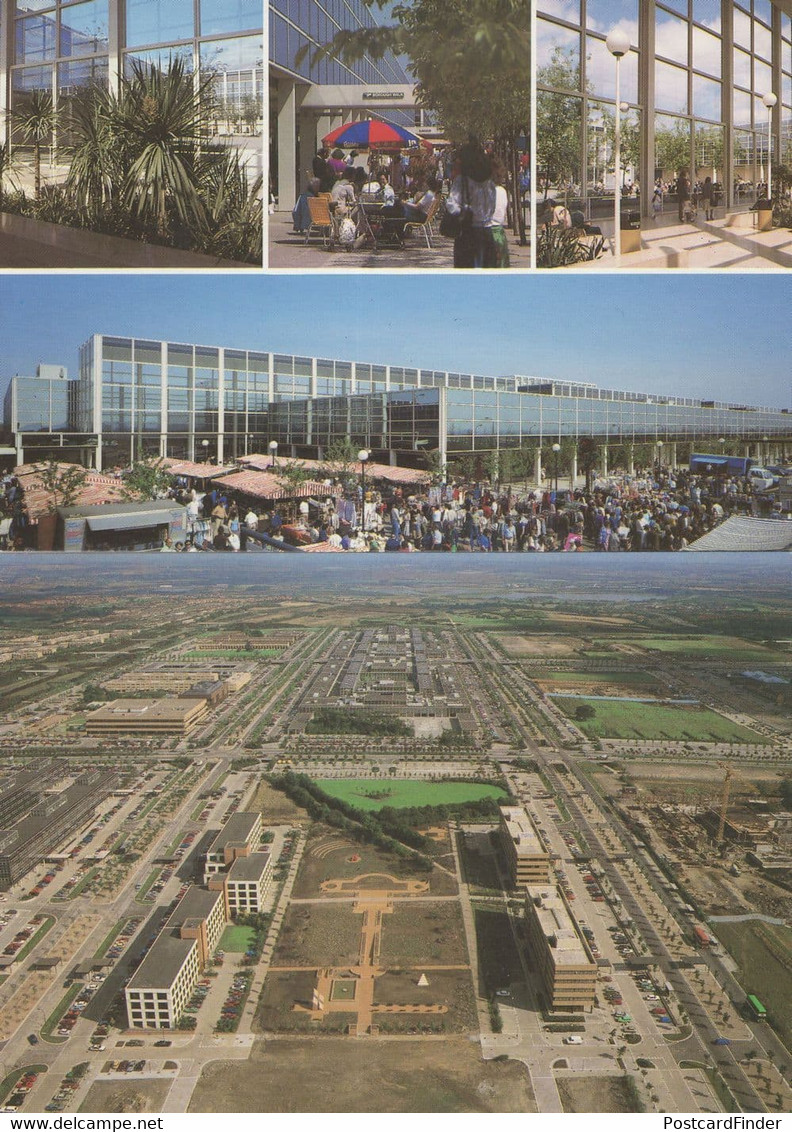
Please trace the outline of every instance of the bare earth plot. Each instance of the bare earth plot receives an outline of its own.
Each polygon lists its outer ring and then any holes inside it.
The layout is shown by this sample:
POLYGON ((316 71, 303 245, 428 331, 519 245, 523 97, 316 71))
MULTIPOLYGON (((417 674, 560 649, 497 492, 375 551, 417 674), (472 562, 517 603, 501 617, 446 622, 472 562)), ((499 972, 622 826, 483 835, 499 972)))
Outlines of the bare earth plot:
POLYGON ((265 824, 275 825, 286 824, 305 820, 306 816, 305 812, 298 807, 282 792, 274 789, 267 783, 262 780, 253 799, 248 808, 252 811, 259 810, 262 814, 262 819, 265 824))
POLYGON ((172 1085, 172 1080, 127 1081, 114 1080, 105 1082, 97 1081, 91 1086, 79 1111, 90 1113, 159 1113, 172 1085))
POLYGON ((536 1112, 527 1069, 517 1062, 483 1062, 478 1045, 462 1038, 443 1041, 377 1040, 359 1041, 330 1037, 315 1041, 288 1039, 256 1043, 249 1062, 215 1062, 206 1068, 192 1096, 189 1112, 427 1112, 536 1112))
POLYGON ((579 1078, 561 1078, 556 1081, 564 1112, 582 1113, 635 1112, 624 1078, 587 1076, 579 1078))
POLYGON ((535 635, 527 636, 500 636, 500 644, 509 656, 538 658, 547 657, 570 656, 576 655, 580 650, 580 642, 572 638, 568 640, 562 639, 549 635, 535 635))

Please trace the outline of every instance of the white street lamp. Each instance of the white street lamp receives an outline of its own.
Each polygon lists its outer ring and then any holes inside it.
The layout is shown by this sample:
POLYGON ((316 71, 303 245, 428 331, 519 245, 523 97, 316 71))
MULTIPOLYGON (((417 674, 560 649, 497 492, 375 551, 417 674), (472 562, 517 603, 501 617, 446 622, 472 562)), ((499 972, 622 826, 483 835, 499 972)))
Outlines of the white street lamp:
POLYGON ((555 492, 558 493, 558 467, 559 455, 561 448, 560 444, 556 442, 552 446, 552 450, 554 454, 554 474, 555 492))
POLYGON ((614 241, 614 256, 619 259, 621 252, 621 119, 620 84, 620 66, 621 58, 628 53, 630 46, 629 36, 621 29, 617 27, 611 30, 606 39, 606 47, 616 61, 615 82, 615 105, 614 170, 615 179, 614 194, 614 220, 615 224, 614 241))
POLYGON ((768 139, 767 162, 767 199, 772 203, 771 169, 772 151, 772 112, 777 102, 777 96, 772 92, 768 92, 762 98, 763 103, 768 111, 768 139))
POLYGON ((201 443, 203 450, 203 462, 207 463, 208 459, 208 451, 209 443, 208 439, 202 439, 201 443))
POLYGON ((271 467, 275 468, 276 464, 276 459, 278 448, 278 441, 272 440, 268 445, 272 460, 271 467))
POLYGON ((357 455, 361 465, 362 485, 361 483, 362 499, 362 530, 365 535, 366 529, 366 497, 365 475, 366 463, 370 456, 370 452, 365 449, 360 449, 357 455))

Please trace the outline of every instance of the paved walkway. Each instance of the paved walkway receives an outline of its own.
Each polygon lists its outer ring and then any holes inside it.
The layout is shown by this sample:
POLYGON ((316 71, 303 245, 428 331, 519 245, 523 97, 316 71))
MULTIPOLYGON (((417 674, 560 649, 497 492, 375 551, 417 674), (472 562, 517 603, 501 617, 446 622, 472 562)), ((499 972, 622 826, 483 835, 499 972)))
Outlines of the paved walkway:
MULTIPOLYGON (((409 235, 404 249, 384 248, 378 250, 362 249, 357 251, 329 250, 316 240, 305 246, 304 237, 293 234, 291 213, 276 213, 269 216, 269 267, 279 269, 324 269, 339 268, 353 270, 365 268, 392 270, 432 270, 453 268, 453 240, 436 235, 433 249, 427 248, 423 237, 420 233, 409 235)), ((512 268, 528 269, 530 265, 530 247, 520 247, 515 237, 509 233, 510 256, 512 268)))

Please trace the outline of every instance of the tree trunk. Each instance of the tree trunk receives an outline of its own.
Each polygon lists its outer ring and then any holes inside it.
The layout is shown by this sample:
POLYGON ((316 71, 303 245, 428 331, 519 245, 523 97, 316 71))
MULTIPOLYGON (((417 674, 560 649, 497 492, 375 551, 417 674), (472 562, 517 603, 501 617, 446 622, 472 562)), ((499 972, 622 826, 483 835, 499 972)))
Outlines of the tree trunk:
POLYGON ((36 200, 40 199, 41 187, 41 144, 36 142, 34 152, 34 188, 36 200))

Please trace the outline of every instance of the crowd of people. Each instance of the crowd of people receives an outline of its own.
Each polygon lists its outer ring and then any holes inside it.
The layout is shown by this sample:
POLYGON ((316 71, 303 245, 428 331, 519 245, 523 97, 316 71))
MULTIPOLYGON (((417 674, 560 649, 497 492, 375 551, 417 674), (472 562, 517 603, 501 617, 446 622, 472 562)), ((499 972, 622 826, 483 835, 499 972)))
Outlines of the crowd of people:
MULTIPOLYGON (((311 225, 310 199, 326 195, 331 215, 334 244, 358 249, 376 241, 375 233, 384 231, 403 247, 410 225, 428 223, 442 208, 449 218, 440 224, 441 233, 454 236, 454 266, 462 268, 507 268, 510 264, 506 231, 509 207, 506 168, 502 161, 484 146, 472 140, 457 150, 412 156, 409 152, 388 154, 378 150, 367 152, 320 149, 314 157, 311 172, 292 212, 294 234, 307 234, 311 225)), ((527 161, 524 172, 526 192, 529 184, 527 161)))
MULTIPOLYGON (((752 482, 737 476, 700 475, 683 468, 656 467, 638 477, 621 474, 594 480, 590 487, 555 491, 546 485, 531 490, 477 483, 450 482, 442 485, 405 488, 381 483, 363 492, 360 482, 335 480, 328 495, 320 499, 289 499, 269 504, 211 486, 203 493, 182 477, 163 495, 185 506, 185 531, 182 539, 167 538, 158 548, 165 552, 243 552, 282 542, 303 547, 324 543, 336 550, 364 552, 549 552, 680 551, 735 513, 783 518, 777 496, 754 492, 752 482)), ((3 478, 0 499, 0 549, 26 549, 35 544, 35 527, 27 513, 22 486, 13 475, 3 478)))

